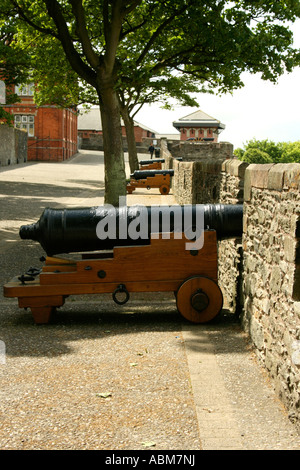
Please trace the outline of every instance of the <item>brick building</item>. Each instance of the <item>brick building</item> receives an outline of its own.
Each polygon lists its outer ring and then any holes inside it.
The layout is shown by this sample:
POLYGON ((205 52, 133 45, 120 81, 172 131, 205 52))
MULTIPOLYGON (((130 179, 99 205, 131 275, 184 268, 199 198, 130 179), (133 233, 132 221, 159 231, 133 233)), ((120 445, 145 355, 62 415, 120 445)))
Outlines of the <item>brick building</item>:
MULTIPOLYGON (((78 120, 78 135, 83 142, 87 140, 91 139, 96 136, 102 136, 102 125, 101 120, 100 111, 99 107, 93 107, 87 112, 83 112, 79 113, 78 120)), ((155 131, 150 129, 143 125, 135 121, 134 129, 135 135, 136 143, 142 143, 146 139, 155 139, 155 131)), ((122 136, 126 139, 126 130, 123 121, 121 121, 122 125, 122 136)))
POLYGON ((33 95, 34 89, 33 85, 25 85, 21 87, 15 86, 15 93, 19 95, 21 102, 10 105, 4 105, 4 109, 14 115, 14 127, 26 130, 28 134, 28 160, 39 161, 62 161, 68 159, 77 152, 77 113, 76 109, 66 109, 60 108, 54 105, 35 106, 33 95))
POLYGON ((173 121, 173 125, 180 133, 180 140, 184 141, 188 140, 192 140, 218 142, 218 135, 225 129, 225 125, 219 121, 203 112, 202 110, 199 110, 182 118, 177 121, 173 121))

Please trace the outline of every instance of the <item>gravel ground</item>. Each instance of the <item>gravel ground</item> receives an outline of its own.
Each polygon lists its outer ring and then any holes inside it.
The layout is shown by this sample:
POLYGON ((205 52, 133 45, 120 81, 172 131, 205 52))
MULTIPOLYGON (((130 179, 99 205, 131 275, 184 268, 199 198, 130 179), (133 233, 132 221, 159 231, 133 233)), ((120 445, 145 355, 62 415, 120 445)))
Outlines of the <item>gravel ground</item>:
POLYGON ((163 305, 154 313, 146 312, 142 305, 134 304, 134 313, 128 308, 116 313, 109 303, 101 304, 76 301, 76 305, 64 308, 54 324, 42 327, 33 325, 30 315, 17 313, 15 307, 7 306, 6 314, 1 319, 1 335, 7 346, 7 364, 0 372, 1 380, 1 406, 0 449, 54 449, 65 450, 78 449, 135 450, 153 446, 157 449, 200 449, 199 435, 180 322, 175 312, 168 312, 168 305, 163 305))
MULTIPOLYGON (((18 308, 16 299, 4 298, 0 291, 0 339, 6 346, 5 361, 0 364, 0 450, 153 450, 157 451, 242 449, 299 450, 299 436, 259 365, 245 335, 232 315, 223 314, 219 323, 204 326, 192 325, 183 321, 177 311, 173 295, 133 295, 126 306, 115 306, 110 295, 69 297, 50 325, 34 326, 31 313, 18 308)), ((6 203, 1 205, 0 238, 0 281, 2 285, 31 266, 38 267, 43 250, 34 242, 19 240, 18 229, 21 224, 37 220, 45 206, 85 205, 90 206, 102 203, 103 189, 101 167, 98 174, 99 153, 91 151, 63 164, 30 164, 0 170, 0 195, 6 203)), ((151 190, 145 194, 133 194, 130 200, 133 204, 144 197, 148 204, 162 202, 151 190)), ((165 196, 164 204, 172 203, 172 196, 165 196)))
MULTIPOLYGON (((176 311, 173 295, 169 302, 159 297, 152 309, 146 308, 154 299, 134 300, 123 307, 116 306, 110 296, 82 296, 70 297, 51 325, 35 326, 30 313, 18 308, 16 299, 5 299, 1 291, 0 304, 1 341, 6 345, 6 365, 0 364, 0 449, 56 449, 60 450, 87 449, 201 449, 198 426, 181 328, 181 319, 176 311)), ((18 231, 21 224, 31 223, 39 218, 44 207, 91 206, 103 203, 103 158, 93 151, 82 161, 80 157, 59 165, 48 163, 23 165, 0 169, 0 192, 3 199, 0 227, 0 277, 1 285, 31 266, 40 267, 39 257, 45 254, 37 243, 19 240, 18 231)), ((130 198, 133 205, 140 198, 134 195, 130 198)), ((147 203, 151 203, 152 191, 147 193, 147 203)), ((161 203, 154 194, 155 203, 161 203)))

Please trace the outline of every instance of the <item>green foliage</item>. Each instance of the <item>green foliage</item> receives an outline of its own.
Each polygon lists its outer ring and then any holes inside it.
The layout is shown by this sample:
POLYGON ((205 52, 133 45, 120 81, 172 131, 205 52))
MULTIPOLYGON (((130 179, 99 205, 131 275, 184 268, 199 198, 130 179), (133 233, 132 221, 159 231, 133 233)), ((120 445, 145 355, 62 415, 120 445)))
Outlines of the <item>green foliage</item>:
MULTIPOLYGON (((54 102, 61 106, 69 106, 86 98, 98 101, 101 110, 105 160, 106 202, 117 203, 119 194, 126 194, 124 162, 121 141, 120 115, 122 106, 131 112, 148 100, 157 100, 165 104, 170 96, 182 103, 193 103, 191 95, 195 91, 219 93, 230 92, 243 86, 241 76, 242 72, 260 73, 263 80, 276 82, 279 76, 300 64, 300 51, 293 48, 293 36, 289 27, 300 15, 300 0, 273 1, 267 0, 57 0, 0 0, 0 68, 6 77, 18 77, 18 83, 24 83, 21 78, 34 80, 38 88, 37 103, 54 102)), ((271 158, 278 159, 273 148, 271 158)), ((272 150, 261 148, 265 154, 272 150)))
POLYGON ((265 152, 264 151, 257 148, 248 148, 250 149, 246 150, 244 154, 242 160, 250 164, 253 163, 272 163, 272 158, 265 152))
MULTIPOLYGON (((101 69, 113 71, 115 82, 113 86, 119 89, 126 102, 137 106, 148 100, 161 100, 166 107, 168 98, 173 97, 181 103, 195 101, 189 95, 195 92, 229 92, 243 85, 240 76, 243 71, 260 72, 263 79, 274 82, 286 70, 290 70, 299 63, 300 53, 292 47, 292 33, 285 24, 286 20, 292 22, 300 15, 299 1, 283 2, 257 1, 174 0, 170 1, 144 0, 119 0, 114 2, 105 0, 21 0, 0 0, 0 55, 3 59, 0 65, 7 68, 10 74, 25 74, 32 70, 38 86, 40 103, 55 101, 63 106, 76 102, 83 102, 86 84, 99 89, 97 77, 101 69)), ((94 97, 88 92, 88 97, 95 102, 94 97)))
POLYGON ((5 124, 10 125, 8 126, 13 126, 14 118, 14 116, 8 112, 6 111, 0 106, 0 125, 5 124))
POLYGON ((272 141, 268 140, 268 139, 260 141, 259 141, 255 139, 248 141, 247 144, 246 150, 253 149, 258 149, 263 152, 267 154, 270 158, 272 162, 279 162, 282 154, 281 144, 277 144, 272 141))
POLYGON ((245 152, 245 150, 241 148, 238 148, 234 150, 234 154, 236 158, 237 157, 239 160, 243 160, 243 156, 245 152))
POLYGON ((246 143, 245 149, 238 148, 233 152, 237 158, 248 163, 289 163, 296 162, 300 163, 300 141, 292 142, 282 142, 276 143, 272 141, 266 140, 259 141, 259 140, 254 139, 246 143))
POLYGON ((288 163, 295 162, 300 163, 300 141, 297 141, 293 143, 284 143, 282 146, 282 150, 281 163, 288 163))

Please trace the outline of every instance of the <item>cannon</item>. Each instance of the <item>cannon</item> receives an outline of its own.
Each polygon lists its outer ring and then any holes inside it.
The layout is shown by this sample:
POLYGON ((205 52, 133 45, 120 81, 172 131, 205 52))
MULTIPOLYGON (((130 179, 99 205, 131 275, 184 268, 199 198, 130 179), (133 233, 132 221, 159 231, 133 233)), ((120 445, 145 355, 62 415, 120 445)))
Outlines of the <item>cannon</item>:
MULTIPOLYGON (((153 159, 147 160, 142 160, 139 162, 140 170, 151 170, 158 169, 158 170, 162 169, 162 163, 165 163, 165 159, 158 159, 156 157, 154 161, 153 159)), ((177 157, 176 160, 181 161, 182 161, 182 157, 177 157)))
POLYGON ((177 310, 185 319, 194 323, 205 323, 216 317, 221 310, 223 303, 222 293, 217 283, 217 242, 224 239, 242 237, 243 205, 205 204, 204 205, 170 206, 126 206, 117 208, 110 206, 84 208, 56 209, 46 208, 37 223, 20 227, 20 237, 25 240, 38 241, 47 254, 42 269, 31 268, 4 285, 4 297, 18 297, 19 308, 30 308, 36 324, 48 323, 57 308, 63 306, 68 295, 111 293, 114 301, 121 305, 127 302, 131 292, 175 292, 177 310), (197 226, 200 220, 202 243, 197 243, 200 237, 197 226))
POLYGON ((154 169, 158 170, 162 169, 162 163, 166 162, 165 161, 165 159, 156 159, 154 160, 141 160, 139 163, 140 169, 143 170, 154 170, 154 169))
POLYGON ((166 195, 170 193, 171 178, 174 174, 174 170, 170 169, 163 169, 159 170, 137 170, 130 175, 130 181, 127 185, 126 189, 128 194, 132 194, 133 191, 137 188, 144 188, 148 189, 155 188, 159 188, 159 190, 162 195, 166 195))

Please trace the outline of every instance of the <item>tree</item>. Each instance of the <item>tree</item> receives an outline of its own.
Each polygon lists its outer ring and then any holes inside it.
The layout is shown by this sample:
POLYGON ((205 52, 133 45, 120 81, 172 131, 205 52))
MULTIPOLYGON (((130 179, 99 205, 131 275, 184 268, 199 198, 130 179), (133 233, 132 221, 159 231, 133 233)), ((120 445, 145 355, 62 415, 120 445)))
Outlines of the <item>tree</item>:
POLYGON ((32 54, 39 54, 34 44, 41 44, 42 38, 51 38, 64 53, 66 59, 82 83, 87 84, 95 90, 99 101, 103 131, 105 170, 105 201, 118 205, 118 197, 126 194, 126 181, 123 155, 118 91, 122 83, 144 87, 148 85, 152 76, 167 76, 176 71, 191 77, 209 90, 224 92, 242 86, 240 76, 243 71, 260 72, 263 79, 274 81, 281 74, 299 64, 299 52, 292 49, 292 34, 285 22, 295 20, 300 14, 299 1, 291 0, 276 2, 257 0, 246 1, 204 0, 84 0, 4 0, 0 0, 2 14, 8 25, 17 24, 18 31, 14 38, 15 44, 32 42, 32 54), (24 42, 24 29, 27 36, 24 42))
POLYGON ((246 143, 245 149, 237 148, 234 153, 236 157, 241 160, 250 163, 285 163, 300 162, 300 141, 292 142, 280 142, 276 143, 267 139, 261 141, 253 139, 246 143))
POLYGON ((300 163, 300 141, 295 141, 297 142, 288 142, 282 143, 282 155, 280 161, 282 163, 288 163, 295 162, 300 163))
POLYGON ((149 103, 160 102, 163 108, 168 109, 172 109, 171 99, 184 106, 197 106, 198 104, 195 99, 190 96, 190 93, 196 93, 200 91, 190 77, 182 76, 177 76, 170 74, 169 76, 157 77, 152 76, 146 87, 142 82, 138 87, 137 83, 133 84, 122 84, 118 90, 118 94, 120 102, 121 115, 123 119, 126 129, 128 148, 130 171, 132 172, 138 169, 138 162, 135 136, 134 131, 134 117, 144 104, 149 103))
MULTIPOLYGON (((20 47, 10 47, 14 40, 14 36, 16 31, 14 24, 4 25, 1 21, 0 26, 0 79, 3 85, 6 105, 10 105, 20 101, 18 95, 13 92, 13 85, 26 81, 28 77, 28 72, 26 64, 26 56, 20 47)), ((1 123, 6 123, 9 125, 13 125, 13 115, 0 106, 0 119, 1 123)))
POLYGON ((250 164, 253 163, 272 163, 273 161, 271 157, 267 153, 262 150, 258 148, 250 148, 245 151, 242 160, 250 164))
POLYGON ((260 141, 256 139, 253 139, 247 142, 244 150, 240 149, 235 149, 235 155, 241 160, 246 161, 249 163, 256 163, 279 162, 281 158, 282 154, 282 144, 266 139, 260 141))

